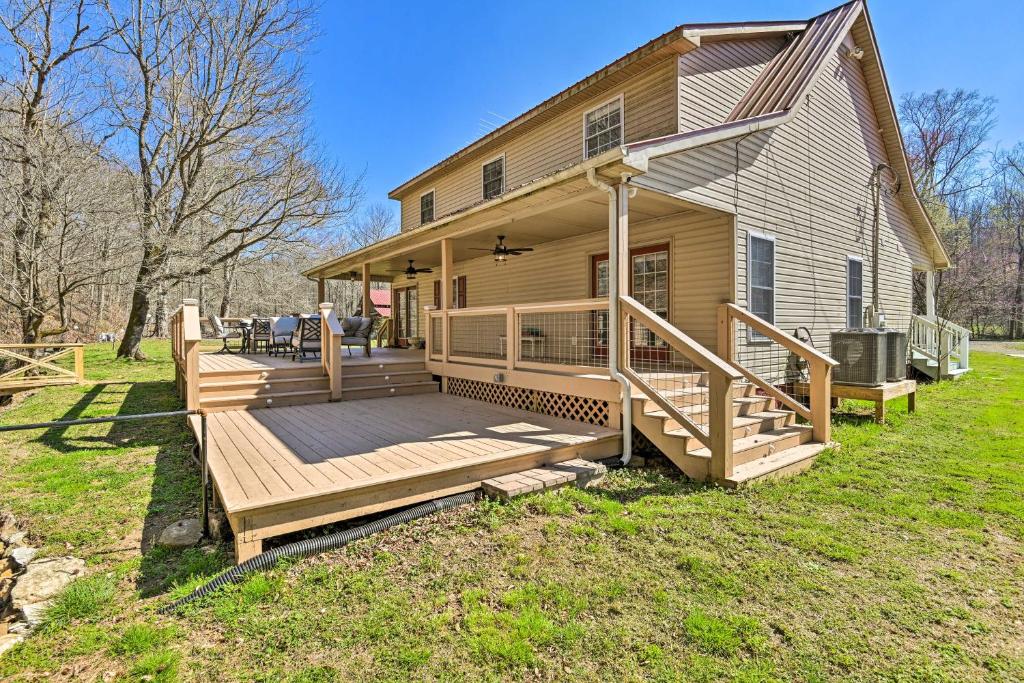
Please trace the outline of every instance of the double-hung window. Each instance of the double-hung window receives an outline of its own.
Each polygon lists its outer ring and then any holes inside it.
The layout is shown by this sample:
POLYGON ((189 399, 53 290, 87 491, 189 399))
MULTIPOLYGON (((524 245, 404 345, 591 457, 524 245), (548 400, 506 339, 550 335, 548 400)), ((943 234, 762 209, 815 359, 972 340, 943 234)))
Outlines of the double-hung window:
MULTIPOLYGON (((775 321, 775 242, 773 238, 759 235, 750 234, 748 241, 748 311, 773 325, 775 321)), ((766 338, 760 334, 750 329, 750 339, 760 341, 766 338)))
POLYGON ((434 199, 435 197, 433 189, 420 196, 420 224, 422 225, 434 221, 434 199))
POLYGON ((584 114, 584 144, 585 158, 589 158, 622 144, 623 138, 623 115, 622 96, 600 106, 584 114))
POLYGON ((504 180, 505 160, 504 155, 482 165, 482 174, 483 199, 490 199, 501 195, 504 191, 504 180))
POLYGON ((847 328, 862 328, 864 311, 863 298, 863 262, 861 258, 850 256, 847 260, 847 328))

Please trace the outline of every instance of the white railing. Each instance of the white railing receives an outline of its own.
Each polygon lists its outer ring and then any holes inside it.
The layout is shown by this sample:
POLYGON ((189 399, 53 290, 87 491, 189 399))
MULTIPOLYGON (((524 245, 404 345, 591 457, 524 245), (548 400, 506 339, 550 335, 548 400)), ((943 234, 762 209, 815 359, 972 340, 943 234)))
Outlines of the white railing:
POLYGON ((606 343, 608 301, 603 298, 576 301, 440 310, 426 306, 426 359, 432 361, 501 367, 510 370, 536 370, 569 374, 606 374, 608 365, 606 343))
POLYGON ((911 319, 909 335, 909 343, 911 351, 938 363, 942 375, 948 375, 954 361, 960 369, 970 369, 969 355, 970 351, 970 331, 950 321, 940 318, 934 320, 914 314, 911 319))

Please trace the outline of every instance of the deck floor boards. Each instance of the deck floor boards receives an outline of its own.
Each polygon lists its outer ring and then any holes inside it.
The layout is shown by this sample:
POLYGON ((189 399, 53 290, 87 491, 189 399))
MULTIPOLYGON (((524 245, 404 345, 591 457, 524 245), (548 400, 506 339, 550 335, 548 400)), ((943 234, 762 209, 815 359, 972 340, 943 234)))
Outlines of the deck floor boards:
POLYGON ((620 436, 620 431, 442 394, 430 396, 407 396, 214 413, 209 416, 208 464, 228 514, 350 492, 388 482, 419 478, 517 455, 592 443, 620 436))
MULTIPOLYGON (((200 374, 207 373, 236 371, 240 372, 255 371, 260 372, 286 368, 309 368, 320 366, 320 360, 307 357, 306 362, 293 361, 290 356, 270 356, 265 353, 229 354, 206 352, 199 355, 200 374)), ((375 350, 370 358, 360 355, 347 356, 346 352, 342 354, 342 366, 388 365, 399 363, 422 363, 425 359, 424 350, 382 348, 375 350)))

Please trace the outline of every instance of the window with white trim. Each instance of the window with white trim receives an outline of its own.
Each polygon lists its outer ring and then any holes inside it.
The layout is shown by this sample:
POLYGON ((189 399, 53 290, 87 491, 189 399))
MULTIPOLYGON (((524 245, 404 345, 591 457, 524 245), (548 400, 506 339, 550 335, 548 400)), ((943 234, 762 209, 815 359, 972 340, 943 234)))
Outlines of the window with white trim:
MULTIPOLYGON (((775 242, 772 238, 749 233, 748 242, 748 310, 769 323, 774 324, 775 292, 775 242)), ((766 339, 761 334, 751 330, 750 338, 756 340, 766 339)))
POLYGON ((863 286, 863 262, 861 258, 850 256, 847 260, 847 328, 862 328, 864 323, 863 286))
POLYGON ((420 196, 420 224, 422 225, 434 221, 434 191, 432 190, 420 196))
POLYGON ((501 195, 504 190, 504 166, 505 162, 504 155, 483 165, 482 170, 483 199, 489 199, 501 195))
POLYGON ((622 98, 619 97, 585 114, 584 119, 584 136, 585 158, 590 158, 621 144, 623 140, 623 125, 622 98))

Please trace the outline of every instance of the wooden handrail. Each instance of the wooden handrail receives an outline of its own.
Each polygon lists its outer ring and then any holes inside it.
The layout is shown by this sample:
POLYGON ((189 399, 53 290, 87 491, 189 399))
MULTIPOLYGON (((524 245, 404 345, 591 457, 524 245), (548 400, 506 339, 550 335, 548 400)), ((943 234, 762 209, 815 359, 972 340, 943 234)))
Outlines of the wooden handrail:
POLYGON ((199 349, 202 336, 197 299, 185 299, 171 316, 171 335, 172 353, 176 366, 176 381, 180 395, 189 410, 199 409, 199 349))
POLYGON ((813 439, 821 443, 829 443, 831 420, 831 369, 838 365, 837 361, 806 343, 786 333, 774 325, 732 303, 722 303, 719 308, 719 354, 731 364, 740 369, 746 379, 811 423, 813 439), (810 379, 810 408, 805 407, 770 382, 765 380, 749 369, 742 367, 734 357, 735 329, 735 320, 740 320, 769 339, 777 343, 807 362, 810 379))
POLYGON ((792 352, 806 360, 822 363, 831 367, 838 366, 839 362, 835 360, 806 343, 789 334, 772 324, 736 305, 731 303, 720 304, 731 317, 739 319, 765 336, 782 345, 792 352))
POLYGON ((741 379, 742 375, 735 368, 683 333, 662 318, 656 315, 632 297, 628 296, 620 296, 621 305, 633 317, 638 319, 649 329, 655 332, 670 345, 685 356, 709 372, 715 372, 735 380, 741 379))

